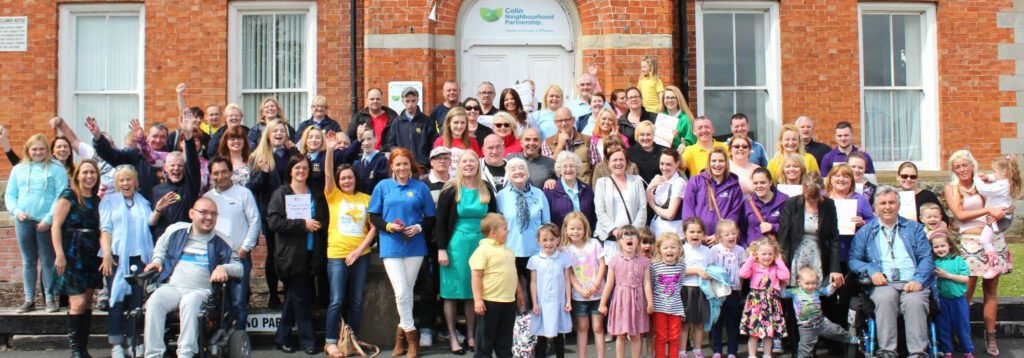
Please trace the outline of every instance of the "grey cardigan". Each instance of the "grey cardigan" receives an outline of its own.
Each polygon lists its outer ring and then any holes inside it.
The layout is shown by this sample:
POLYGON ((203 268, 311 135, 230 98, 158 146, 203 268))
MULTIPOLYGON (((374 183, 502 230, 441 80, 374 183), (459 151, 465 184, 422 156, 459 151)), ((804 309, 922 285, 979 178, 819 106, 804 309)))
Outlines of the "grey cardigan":
MULTIPOLYGON (((602 240, 606 240, 614 229, 615 215, 614 203, 622 200, 613 183, 611 176, 598 179, 594 185, 595 197, 595 209, 597 220, 594 231, 594 235, 602 240)), ((638 228, 646 226, 647 216, 645 191, 643 181, 640 176, 627 174, 627 187, 619 188, 627 201, 625 205, 630 213, 632 225, 638 228)))

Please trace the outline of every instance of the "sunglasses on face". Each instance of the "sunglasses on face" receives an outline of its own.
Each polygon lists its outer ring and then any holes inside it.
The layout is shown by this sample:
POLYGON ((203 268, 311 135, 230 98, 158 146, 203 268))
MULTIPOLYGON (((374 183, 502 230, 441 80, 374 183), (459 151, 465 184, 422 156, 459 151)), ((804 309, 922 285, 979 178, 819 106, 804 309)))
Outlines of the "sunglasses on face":
POLYGON ((900 177, 901 179, 908 180, 915 180, 919 177, 915 174, 916 175, 906 174, 901 174, 900 177))
POLYGON ((506 123, 494 123, 494 126, 497 128, 505 128, 510 127, 510 124, 506 123))
POLYGON ((734 145, 730 147, 734 149, 748 149, 751 148, 747 145, 734 145))
POLYGON ((467 106, 464 108, 468 111, 480 111, 481 109, 481 107, 479 106, 467 106))

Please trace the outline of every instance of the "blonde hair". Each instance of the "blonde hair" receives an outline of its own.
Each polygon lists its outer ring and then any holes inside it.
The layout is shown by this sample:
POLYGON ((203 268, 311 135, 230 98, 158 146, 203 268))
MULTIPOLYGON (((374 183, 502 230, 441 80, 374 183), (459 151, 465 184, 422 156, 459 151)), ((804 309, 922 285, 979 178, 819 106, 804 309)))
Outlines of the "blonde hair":
POLYGON ((120 179, 125 178, 129 178, 133 180, 135 184, 133 191, 138 191, 138 173, 133 167, 128 165, 123 165, 125 166, 121 166, 115 171, 114 178, 115 185, 120 179))
POLYGON ((933 202, 926 202, 919 207, 920 216, 924 217, 924 212, 934 210, 939 211, 940 215, 941 216, 943 212, 943 209, 937 204, 933 202))
POLYGON ((804 147, 800 141, 800 130, 796 125, 792 124, 783 124, 780 129, 777 140, 776 149, 776 156, 783 156, 788 153, 784 153, 783 147, 782 140, 785 133, 789 131, 794 131, 797 135, 797 139, 798 143, 797 147, 797 151, 802 157, 805 152, 804 147))
POLYGON ((671 232, 666 232, 659 235, 655 243, 655 261, 663 261, 660 251, 660 247, 664 244, 671 241, 676 243, 680 249, 679 256, 679 260, 681 260, 685 257, 682 248, 682 240, 678 234, 671 232))
POLYGON ((467 122, 467 128, 463 130, 463 132, 459 138, 462 142, 462 148, 468 150, 472 148, 468 127, 468 114, 464 108, 465 107, 455 107, 450 110, 445 117, 443 125, 442 142, 445 147, 451 148, 455 139, 451 127, 451 120, 456 117, 464 117, 467 122))
POLYGON ((276 120, 283 121, 281 122, 287 123, 287 120, 284 114, 284 110, 281 106, 277 99, 273 97, 268 97, 261 101, 260 107, 259 122, 262 123, 266 123, 266 119, 263 114, 263 110, 265 109, 267 103, 273 102, 278 110, 278 114, 276 120))
POLYGON ((496 229, 506 226, 507 223, 505 217, 501 215, 496 213, 487 213, 482 219, 480 223, 481 234, 482 234, 486 237, 490 237, 496 229))
POLYGON ((224 111, 225 117, 228 110, 235 110, 239 112, 242 116, 244 119, 244 112, 240 106, 238 104, 234 103, 229 103, 224 107, 224 111))
POLYGON ((325 96, 319 95, 317 95, 312 99, 310 107, 319 106, 328 106, 327 100, 325 96))
POLYGON ((801 156, 795 153, 791 153, 784 156, 780 165, 779 172, 780 174, 778 178, 776 178, 779 183, 786 184, 803 184, 804 179, 807 172, 806 166, 801 156), (784 169, 787 163, 792 161, 797 164, 800 170, 800 175, 799 177, 800 183, 790 183, 786 177, 784 169))
POLYGON ((23 156, 19 164, 22 163, 31 163, 31 158, 29 154, 29 151, 32 146, 37 143, 43 146, 45 150, 46 155, 42 162, 43 166, 48 166, 52 160, 52 153, 50 147, 49 142, 43 134, 35 134, 30 137, 24 144, 23 152, 23 156))
POLYGON ((273 147, 270 141, 271 134, 275 126, 285 126, 284 122, 280 120, 274 120, 267 124, 265 129, 261 136, 256 148, 254 149, 249 158, 248 166, 256 170, 259 170, 259 164, 261 161, 266 163, 272 172, 275 168, 275 161, 273 155, 273 147))
MULTIPOLYGON (((458 203, 461 201, 461 188, 465 186, 467 180, 464 176, 461 170, 457 170, 456 175, 447 183, 443 187, 442 191, 451 189, 455 191, 455 202, 458 203)), ((473 180, 479 194, 479 202, 482 204, 486 204, 490 202, 491 196, 486 183, 483 180, 482 175, 477 174, 473 180)), ((474 160, 478 161, 479 157, 474 150, 463 150, 462 152, 456 160, 456 168, 458 164, 463 156, 470 156, 474 157, 474 160)))
MULTIPOLYGON (((677 86, 673 85, 665 86, 665 91, 674 93, 680 108, 686 116, 686 121, 692 121, 695 117, 688 105, 687 101, 682 92, 677 86)), ((658 110, 659 112, 668 114, 667 111, 668 110, 665 106, 663 99, 662 102, 658 110)), ((692 128, 692 122, 691 125, 692 128)))
POLYGON ((1021 185, 1021 181, 1020 168, 1017 162, 1017 155, 998 156, 993 162, 993 168, 1001 169, 1007 172, 1007 178, 1010 185, 1010 197, 1015 200, 1020 197, 1021 185))
POLYGON ((579 211, 573 211, 565 216, 562 223, 562 241, 561 245, 564 246, 571 244, 571 240, 567 232, 568 223, 575 221, 579 221, 584 227, 584 233, 583 240, 586 241, 592 234, 589 221, 583 213, 579 211))
POLYGON ((649 121, 641 121, 635 128, 634 136, 634 140, 638 140, 638 136, 642 131, 645 132, 650 131, 653 135, 655 128, 653 123, 649 121))
POLYGON ((318 132, 321 136, 321 144, 320 149, 316 152, 321 152, 325 150, 326 144, 326 139, 324 134, 322 130, 315 126, 310 126, 304 130, 301 136, 300 141, 298 146, 299 150, 303 155, 307 155, 311 153, 307 145, 309 136, 313 132, 318 132))
POLYGON ((748 256, 752 256, 763 246, 769 246, 773 248, 775 252, 776 259, 780 259, 785 260, 783 252, 780 246, 776 240, 769 238, 762 238, 757 240, 750 244, 747 251, 748 256))
MULTIPOLYGON (((549 94, 553 91, 557 91, 561 94, 564 95, 565 92, 557 85, 555 84, 551 84, 545 89, 543 98, 542 99, 541 104, 546 105, 547 98, 549 94)), ((548 110, 552 111, 554 110, 545 106, 544 108, 548 110)), ((563 107, 564 105, 564 99, 563 101, 563 107)))
MULTIPOLYGON (((516 128, 518 124, 512 114, 502 111, 495 114, 492 122, 492 126, 495 120, 496 121, 500 119, 506 121, 510 126, 510 133, 518 140, 520 136, 516 128)), ((503 144, 505 139, 506 138, 502 138, 503 144)))
POLYGON ((645 57, 640 61, 648 63, 649 68, 650 72, 648 77, 655 77, 659 76, 658 69, 658 65, 656 57, 650 55, 645 57))
POLYGON ((614 111, 609 108, 603 108, 596 116, 592 116, 592 120, 595 120, 595 127, 594 125, 592 136, 598 138, 603 138, 611 133, 604 133, 601 129, 600 121, 606 116, 611 116, 613 125, 612 133, 618 132, 617 131, 617 126, 613 124, 615 123, 617 119, 614 111))
POLYGON ((725 229, 730 229, 728 228, 735 229, 739 233, 739 228, 736 222, 729 219, 722 219, 717 222, 716 227, 716 233, 718 233, 725 229))
POLYGON ((947 199, 947 203, 952 200, 962 203, 962 197, 961 190, 959 186, 959 180, 955 172, 953 172, 954 163, 959 160, 964 160, 971 164, 972 170, 972 177, 976 174, 978 166, 978 162, 971 153, 971 152, 965 149, 963 149, 955 152, 949 157, 948 162, 949 169, 951 173, 951 179, 950 183, 957 186, 953 193, 953 197, 947 199))

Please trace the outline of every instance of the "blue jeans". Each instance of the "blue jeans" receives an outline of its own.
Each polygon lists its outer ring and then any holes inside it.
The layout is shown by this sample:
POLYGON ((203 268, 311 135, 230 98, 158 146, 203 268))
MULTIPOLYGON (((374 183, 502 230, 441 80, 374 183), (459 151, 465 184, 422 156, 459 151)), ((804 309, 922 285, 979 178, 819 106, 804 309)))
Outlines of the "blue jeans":
POLYGON ((37 271, 41 272, 44 296, 47 301, 52 301, 54 293, 53 282, 53 274, 55 257, 50 232, 40 232, 36 230, 37 220, 31 220, 19 221, 15 220, 15 228, 23 263, 23 283, 25 294, 25 301, 34 301, 36 290, 37 280, 40 276, 37 271))
POLYGON ((330 288, 330 301, 327 312, 326 329, 326 342, 331 343, 336 343, 340 333, 339 325, 341 321, 343 304, 348 309, 348 323, 357 335, 361 323, 363 295, 370 259, 368 255, 363 255, 351 266, 347 266, 344 259, 328 259, 327 270, 330 288))
MULTIPOLYGON (((125 313, 143 305, 143 295, 142 290, 133 288, 131 293, 125 295, 122 301, 115 303, 111 301, 111 306, 108 312, 108 340, 111 345, 119 345, 124 343, 125 339, 126 330, 128 322, 125 313)), ((130 258, 130 265, 134 265, 141 270, 145 265, 139 256, 134 256, 130 258)), ((145 318, 140 316, 136 333, 142 336, 142 330, 141 326, 145 318)), ((112 287, 113 276, 109 276, 105 278, 108 287, 112 287)), ((118 256, 113 256, 113 261, 118 263, 118 256)), ((139 344, 142 342, 137 342, 134 344, 139 344)))
POLYGON ((250 295, 250 285, 249 281, 251 272, 252 264, 251 255, 240 260, 243 266, 243 269, 241 281, 237 282, 232 281, 227 285, 230 293, 231 302, 237 316, 236 329, 244 331, 246 329, 248 310, 250 295))

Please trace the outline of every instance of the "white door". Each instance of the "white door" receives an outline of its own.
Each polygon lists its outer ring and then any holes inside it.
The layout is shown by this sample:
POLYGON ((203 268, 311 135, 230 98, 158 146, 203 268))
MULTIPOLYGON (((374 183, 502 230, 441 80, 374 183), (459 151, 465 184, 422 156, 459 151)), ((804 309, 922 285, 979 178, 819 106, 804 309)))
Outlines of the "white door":
POLYGON ((562 88, 567 99, 574 93, 572 54, 560 46, 473 46, 462 54, 460 84, 464 94, 475 94, 477 86, 484 81, 491 81, 499 94, 502 89, 512 87, 519 81, 527 79, 533 80, 536 86, 535 98, 542 96, 544 89, 550 84, 557 84, 562 88))

